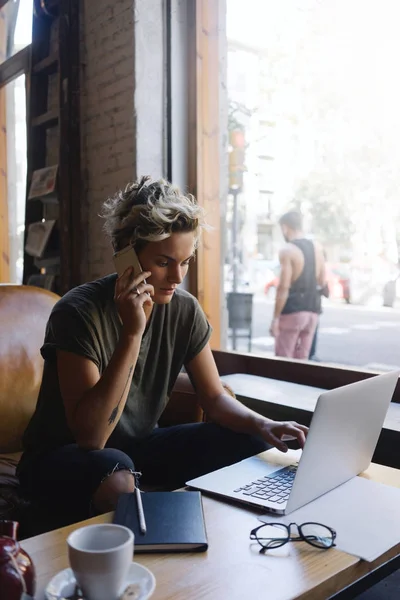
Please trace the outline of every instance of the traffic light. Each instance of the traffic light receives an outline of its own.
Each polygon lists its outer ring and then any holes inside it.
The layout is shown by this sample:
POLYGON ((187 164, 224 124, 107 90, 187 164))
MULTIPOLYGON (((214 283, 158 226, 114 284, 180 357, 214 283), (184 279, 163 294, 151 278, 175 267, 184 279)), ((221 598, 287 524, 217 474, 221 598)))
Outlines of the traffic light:
POLYGON ((243 186, 243 174, 246 169, 245 166, 245 138, 244 131, 240 129, 237 129, 229 131, 229 188, 235 190, 241 190, 243 186))

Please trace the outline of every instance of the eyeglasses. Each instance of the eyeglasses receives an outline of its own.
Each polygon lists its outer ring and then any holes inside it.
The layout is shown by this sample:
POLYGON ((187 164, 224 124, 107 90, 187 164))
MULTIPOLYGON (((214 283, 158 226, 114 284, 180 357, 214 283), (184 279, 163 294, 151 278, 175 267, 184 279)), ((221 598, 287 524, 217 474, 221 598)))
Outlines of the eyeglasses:
POLYGON ((336 532, 331 528, 323 524, 311 522, 307 522, 300 525, 293 523, 287 525, 280 523, 265 523, 253 529, 250 533, 250 540, 256 540, 261 547, 260 552, 261 554, 270 549, 277 548, 282 546, 290 541, 304 541, 317 548, 322 549, 329 549, 335 545, 336 532), (297 527, 298 536, 291 536, 291 526, 297 527))

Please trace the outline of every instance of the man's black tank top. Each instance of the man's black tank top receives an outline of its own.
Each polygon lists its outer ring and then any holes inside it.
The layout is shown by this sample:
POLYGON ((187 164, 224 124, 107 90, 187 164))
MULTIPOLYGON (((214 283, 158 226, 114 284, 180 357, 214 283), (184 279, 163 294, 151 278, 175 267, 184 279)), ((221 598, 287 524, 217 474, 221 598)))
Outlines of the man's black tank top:
POLYGON ((319 300, 319 295, 317 289, 316 266, 314 245, 312 241, 304 239, 296 239, 290 242, 299 248, 304 256, 304 267, 299 277, 292 285, 289 291, 289 295, 281 314, 290 314, 303 311, 318 313, 320 312, 319 300))

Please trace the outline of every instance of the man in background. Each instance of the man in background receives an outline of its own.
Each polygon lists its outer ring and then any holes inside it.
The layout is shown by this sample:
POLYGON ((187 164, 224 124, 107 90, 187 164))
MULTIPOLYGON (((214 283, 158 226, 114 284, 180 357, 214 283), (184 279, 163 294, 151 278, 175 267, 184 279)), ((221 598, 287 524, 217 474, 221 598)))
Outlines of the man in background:
MULTIPOLYGON (((326 273, 325 275, 325 283, 322 288, 319 284, 317 288, 319 294, 318 301, 319 305, 318 318, 316 329, 314 334, 312 343, 309 355, 309 360, 311 360, 319 362, 319 359, 316 354, 317 342, 320 317, 322 313, 322 296, 329 298, 330 296, 330 292, 328 284, 326 278, 326 273)), ((324 262, 326 263, 326 254, 324 250, 323 251, 324 262)))
POLYGON ((322 247, 317 243, 305 238, 303 231, 302 217, 300 213, 295 211, 290 211, 282 216, 279 221, 286 244, 279 253, 279 259, 281 268, 280 279, 276 295, 273 318, 270 330, 271 334, 275 339, 275 355, 300 359, 308 359, 318 320, 321 298, 318 289, 325 286, 325 262, 322 247))

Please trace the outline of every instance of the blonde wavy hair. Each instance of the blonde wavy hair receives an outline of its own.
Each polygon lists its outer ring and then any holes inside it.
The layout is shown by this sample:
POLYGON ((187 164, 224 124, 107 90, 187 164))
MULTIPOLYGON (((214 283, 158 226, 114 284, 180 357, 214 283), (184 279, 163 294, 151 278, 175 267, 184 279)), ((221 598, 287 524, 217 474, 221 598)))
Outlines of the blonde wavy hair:
POLYGON ((190 194, 184 195, 178 187, 163 179, 152 181, 148 175, 133 183, 128 184, 125 189, 118 192, 104 202, 101 215, 104 219, 104 230, 111 239, 114 250, 118 251, 130 244, 139 250, 147 243, 161 241, 169 237, 176 232, 194 232, 197 247, 202 229, 207 227, 204 217, 204 210, 198 205, 194 196, 190 194))

